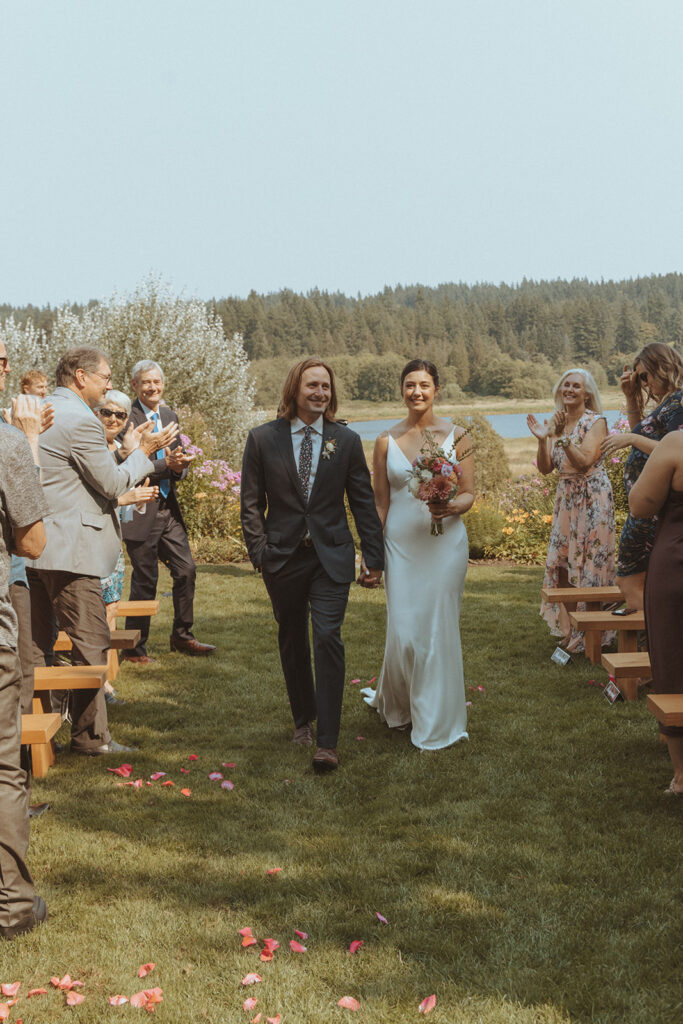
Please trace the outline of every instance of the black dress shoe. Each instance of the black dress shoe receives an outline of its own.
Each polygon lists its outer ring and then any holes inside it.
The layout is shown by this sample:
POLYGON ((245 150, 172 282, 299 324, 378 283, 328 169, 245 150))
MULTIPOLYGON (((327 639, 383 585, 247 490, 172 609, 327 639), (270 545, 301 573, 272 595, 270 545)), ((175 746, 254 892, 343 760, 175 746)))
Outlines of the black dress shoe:
POLYGON ((48 914, 47 906, 42 897, 35 895, 32 909, 21 919, 15 925, 0 927, 0 936, 6 939, 13 939, 15 936, 26 933, 32 930, 40 924, 47 920, 48 914))
POLYGON ((186 639, 171 635, 170 640, 170 651, 176 651, 193 656, 206 656, 214 653, 217 648, 213 645, 200 643, 193 637, 186 639))
POLYGON ((29 818, 32 819, 39 817, 50 809, 50 804, 47 802, 43 802, 38 804, 29 806, 29 818))
POLYGON ((82 756, 89 756, 93 757, 102 755, 128 753, 136 752, 138 748, 126 746, 118 743, 111 739, 108 743, 96 747, 86 748, 74 748, 73 743, 71 746, 71 752, 82 756))

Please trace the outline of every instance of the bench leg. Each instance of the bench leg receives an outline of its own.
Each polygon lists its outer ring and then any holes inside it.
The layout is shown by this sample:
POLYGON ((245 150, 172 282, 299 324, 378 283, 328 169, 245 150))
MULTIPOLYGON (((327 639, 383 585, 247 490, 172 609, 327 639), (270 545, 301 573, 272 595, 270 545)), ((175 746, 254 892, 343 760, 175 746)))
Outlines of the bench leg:
POLYGON ((108 672, 107 677, 109 682, 112 683, 117 677, 119 670, 119 661, 118 654, 116 649, 110 648, 108 652, 107 663, 107 668, 108 672))
POLYGON ((592 630, 584 632, 584 639, 585 653, 588 660, 594 664, 600 664, 602 656, 601 641, 602 635, 600 631, 592 630))
POLYGON ((49 768, 55 762, 55 756, 52 741, 47 743, 35 744, 31 745, 32 775, 37 778, 42 778, 47 776, 49 768))
MULTIPOLYGON (((622 653, 633 653, 637 652, 637 632, 628 630, 619 632, 618 643, 618 650, 622 653)), ((638 700, 638 677, 627 677, 621 679, 618 684, 621 691, 627 700, 638 700)))

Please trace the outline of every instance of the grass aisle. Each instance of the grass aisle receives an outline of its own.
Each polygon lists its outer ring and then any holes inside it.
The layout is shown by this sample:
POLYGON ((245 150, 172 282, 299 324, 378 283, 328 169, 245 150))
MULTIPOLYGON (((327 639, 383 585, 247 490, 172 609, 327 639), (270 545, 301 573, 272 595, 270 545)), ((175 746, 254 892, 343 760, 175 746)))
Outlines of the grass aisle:
MULTIPOLYGON (((471 692, 470 742, 440 753, 420 754, 403 734, 391 736, 362 702, 356 685, 347 687, 340 745, 341 770, 330 777, 313 777, 309 752, 294 748, 269 603, 261 582, 241 565, 199 568, 197 636, 220 645, 218 658, 194 660, 164 653, 154 669, 123 668, 117 687, 129 703, 110 714, 115 739, 136 744, 132 780, 165 770, 176 786, 126 787, 104 769, 120 762, 60 757, 46 780, 35 782, 34 800, 49 800, 53 809, 33 827, 30 863, 52 914, 47 926, 0 949, 0 982, 22 981, 23 997, 11 1014, 28 1022, 131 1020, 142 1010, 109 1007, 107 996, 162 986, 159 1022, 246 1022, 281 1015, 281 1024, 419 1021, 418 1003, 435 992, 432 1023, 669 1022, 677 1017, 680 803, 662 794, 672 772, 643 701, 611 708, 588 679, 605 677, 582 660, 563 670, 548 662, 553 646, 538 615, 539 569, 471 566, 462 622, 467 684, 486 688, 471 692), (85 982, 83 1005, 66 1010, 63 992, 25 999, 26 992, 66 973, 85 982), (241 949, 239 928, 280 942, 272 963, 259 962, 259 947, 241 949), (297 929, 308 934, 305 954, 289 951, 297 929), (235 783, 231 792, 206 777, 217 770, 235 783), (357 1014, 336 1005, 347 994, 361 1001, 357 1014), (143 982, 137 978, 137 967, 150 960, 158 966, 143 982), (243 990, 240 979, 256 971, 263 982, 243 990), (259 999, 254 1011, 241 1009, 248 995, 259 999), (348 955, 351 940, 364 941, 359 953, 348 955)), ((368 680, 381 666, 385 596, 354 587, 346 621, 347 677, 368 680)), ((168 649, 170 598, 151 627, 154 654, 168 649)))

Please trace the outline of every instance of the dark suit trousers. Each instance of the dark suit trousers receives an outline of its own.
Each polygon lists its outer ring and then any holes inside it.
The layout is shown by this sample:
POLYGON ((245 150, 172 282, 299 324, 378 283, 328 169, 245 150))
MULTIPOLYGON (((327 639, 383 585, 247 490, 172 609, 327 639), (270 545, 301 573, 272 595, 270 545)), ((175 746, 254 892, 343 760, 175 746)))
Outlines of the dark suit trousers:
MULTIPOLYGON (((127 551, 133 568, 129 600, 146 600, 156 598, 159 559, 169 569, 173 582, 173 594, 174 616, 172 634, 182 639, 192 639, 193 610, 196 570, 185 529, 169 507, 161 507, 157 512, 152 529, 145 539, 140 541, 126 540, 127 551)), ((139 646, 127 652, 129 657, 145 655, 150 626, 150 617, 127 617, 126 629, 141 629, 141 640, 139 646)))
POLYGON ((317 719, 317 742, 319 747, 336 748, 340 726, 345 674, 344 646, 341 637, 341 629, 348 600, 350 584, 335 582, 324 570, 313 547, 301 546, 277 573, 262 572, 279 628, 279 645, 281 661, 294 722, 296 727, 317 719), (309 634, 309 608, 312 625, 315 685, 311 665, 309 634))
POLYGON ((21 690, 21 672, 17 652, 0 646, 0 927, 14 926, 33 907, 34 893, 32 879, 25 862, 29 842, 28 791, 25 772, 20 766, 20 742, 21 720, 20 700, 21 690))
MULTIPOLYGON (((53 664, 54 642, 56 636, 55 619, 58 627, 66 632, 72 643, 71 660, 73 665, 106 665, 110 641, 110 636, 99 578, 74 574, 61 571, 27 569, 31 595, 31 606, 34 665, 53 664)), ((71 747, 83 750, 99 746, 110 741, 104 689, 71 690, 70 704, 72 720, 71 747)))

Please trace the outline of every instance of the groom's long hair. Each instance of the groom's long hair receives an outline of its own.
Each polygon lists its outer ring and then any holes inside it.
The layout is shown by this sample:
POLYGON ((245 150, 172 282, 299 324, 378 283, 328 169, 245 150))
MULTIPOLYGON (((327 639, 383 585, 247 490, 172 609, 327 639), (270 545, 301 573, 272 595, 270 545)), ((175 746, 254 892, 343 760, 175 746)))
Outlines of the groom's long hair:
POLYGON ((331 367, 323 360, 317 357, 308 357, 293 366, 290 370, 283 386, 281 399, 277 414, 278 418, 293 420, 297 417, 297 399, 303 374, 308 369, 319 366, 325 369, 329 374, 331 386, 331 395, 330 402, 324 414, 326 420, 334 422, 338 404, 334 373, 331 367))

